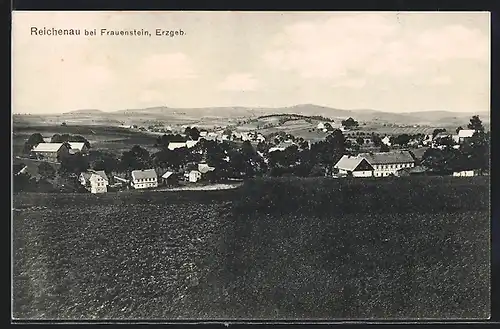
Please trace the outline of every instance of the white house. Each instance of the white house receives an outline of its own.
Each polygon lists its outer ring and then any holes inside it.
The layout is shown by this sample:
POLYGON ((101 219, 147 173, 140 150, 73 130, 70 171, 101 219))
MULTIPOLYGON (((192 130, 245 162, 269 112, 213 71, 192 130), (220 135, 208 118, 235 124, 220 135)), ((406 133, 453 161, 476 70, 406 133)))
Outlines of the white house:
POLYGON ((285 141, 276 146, 270 148, 268 152, 270 153, 272 152, 279 151, 283 151, 289 147, 296 144, 293 144, 295 143, 289 141, 285 141))
POLYGON ((318 130, 322 130, 325 129, 325 126, 323 122, 319 122, 316 127, 318 130))
POLYGON ((86 172, 82 172, 80 175, 79 180, 82 185, 92 193, 107 193, 107 187, 109 184, 109 180, 107 176, 104 171, 99 171, 89 170, 86 172))
POLYGON ((199 136, 202 137, 207 137, 208 133, 207 131, 200 131, 200 132, 199 136))
POLYGON ((132 171, 131 176, 132 174, 132 187, 136 189, 141 189, 158 187, 158 180, 156 171, 153 169, 147 169, 143 170, 136 170, 132 171))
POLYGON ((465 170, 461 171, 453 172, 453 176, 456 177, 470 177, 479 175, 479 171, 477 170, 465 170))
POLYGON ((463 142, 467 139, 472 137, 476 131, 471 129, 463 129, 458 132, 458 138, 459 142, 463 142))
POLYGON ((365 153, 357 155, 366 159, 374 169, 374 177, 385 177, 391 175, 395 175, 398 170, 405 168, 411 168, 415 166, 415 160, 409 151, 393 151, 391 152, 365 153))
POLYGON ((389 136, 385 136, 381 141, 382 141, 382 143, 388 146, 391 146, 390 138, 389 136))
POLYGON ((215 167, 212 167, 205 163, 202 163, 198 164, 198 171, 203 174, 205 174, 207 173, 215 170, 215 167))
POLYGON ((186 142, 169 142, 168 147, 169 150, 174 150, 178 148, 187 147, 186 144, 186 142))
POLYGON ((354 156, 345 155, 335 164, 334 169, 337 169, 340 176, 351 175, 354 177, 369 177, 373 176, 374 168, 364 157, 354 156))
POLYGON ((195 146, 199 141, 200 140, 194 140, 196 141, 191 140, 187 140, 189 141, 185 141, 187 142, 185 143, 187 148, 191 148, 195 146))
POLYGON ((200 171, 196 170, 191 170, 188 174, 188 181, 191 182, 197 182, 200 178, 201 180, 202 175, 200 171))

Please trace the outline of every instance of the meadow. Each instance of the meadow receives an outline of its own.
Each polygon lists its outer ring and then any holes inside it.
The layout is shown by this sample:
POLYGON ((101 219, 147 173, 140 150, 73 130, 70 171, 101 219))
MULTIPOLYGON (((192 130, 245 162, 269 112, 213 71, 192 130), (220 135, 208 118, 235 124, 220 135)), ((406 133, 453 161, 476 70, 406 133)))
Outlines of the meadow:
POLYGON ((55 134, 63 134, 80 135, 86 138, 91 144, 92 148, 109 151, 119 155, 124 151, 130 150, 134 145, 138 145, 147 149, 153 149, 157 135, 145 133, 140 131, 135 131, 121 127, 105 126, 73 125, 62 126, 60 125, 39 125, 35 126, 14 126, 12 139, 14 156, 22 154, 24 144, 32 133, 39 133, 45 138, 49 139, 55 134))
POLYGON ((99 195, 22 193, 14 195, 13 234, 14 254, 14 316, 21 318, 63 318, 68 319, 197 318, 212 319, 229 318, 280 319, 321 318, 485 318, 489 311, 489 179, 485 177, 460 178, 446 177, 404 177, 384 180, 367 179, 283 178, 249 180, 237 191, 127 192, 99 195))

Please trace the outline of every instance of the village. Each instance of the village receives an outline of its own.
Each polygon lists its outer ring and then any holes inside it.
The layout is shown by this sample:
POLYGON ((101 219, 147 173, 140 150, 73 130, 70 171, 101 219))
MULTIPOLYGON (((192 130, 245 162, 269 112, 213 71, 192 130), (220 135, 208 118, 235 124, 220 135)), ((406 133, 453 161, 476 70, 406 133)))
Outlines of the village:
MULTIPOLYGON (((65 185, 55 179, 61 171, 63 176, 78 182, 85 191, 92 193, 129 190, 164 190, 169 188, 210 186, 216 184, 227 187, 234 187, 234 183, 254 176, 324 176, 336 178, 352 177, 363 178, 372 177, 376 178, 427 175, 475 176, 488 173, 485 163, 489 146, 489 133, 485 133, 480 118, 474 115, 466 129, 459 127, 452 134, 444 129, 435 129, 433 134, 414 134, 389 135, 369 134, 357 131, 359 123, 352 118, 336 122, 332 120, 317 123, 315 129, 328 135, 323 141, 313 141, 296 137, 283 131, 265 136, 255 131, 239 132, 229 127, 212 131, 184 125, 184 131, 167 130, 159 133, 156 145, 161 150, 153 154, 137 145, 117 159, 108 153, 93 149, 84 136, 55 135, 48 139, 36 133, 25 144, 26 151, 23 157, 17 157, 21 165, 14 166, 14 174, 18 181, 31 182, 52 181, 52 185, 65 185), (22 163, 23 158, 33 164, 27 165, 22 163)), ((137 126, 127 126, 126 129, 138 129, 137 126)))

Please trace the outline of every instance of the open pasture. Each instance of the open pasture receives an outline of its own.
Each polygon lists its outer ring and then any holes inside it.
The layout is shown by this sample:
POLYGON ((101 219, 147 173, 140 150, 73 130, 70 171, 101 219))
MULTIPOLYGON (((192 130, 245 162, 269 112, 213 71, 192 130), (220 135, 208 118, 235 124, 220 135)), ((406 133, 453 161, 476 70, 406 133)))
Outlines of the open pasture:
POLYGON ((14 316, 20 318, 61 318, 65 319, 200 318, 210 319, 231 318, 349 318, 364 319, 399 318, 486 318, 489 313, 489 181, 487 177, 458 178, 450 177, 409 177, 389 179, 361 179, 289 178, 251 180, 239 189, 227 191, 140 192, 132 191, 102 195, 72 194, 14 194, 13 235, 14 253, 14 316))

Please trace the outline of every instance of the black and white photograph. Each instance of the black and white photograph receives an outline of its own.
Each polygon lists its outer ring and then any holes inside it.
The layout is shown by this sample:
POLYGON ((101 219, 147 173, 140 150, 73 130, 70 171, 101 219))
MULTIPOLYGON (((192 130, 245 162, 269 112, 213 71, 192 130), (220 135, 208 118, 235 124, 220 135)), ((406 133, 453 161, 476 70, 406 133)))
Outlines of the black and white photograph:
POLYGON ((21 321, 41 320, 62 321, 288 321, 487 320, 491 317, 490 112, 490 12, 346 11, 12 11, 12 116, 11 319, 21 321))

